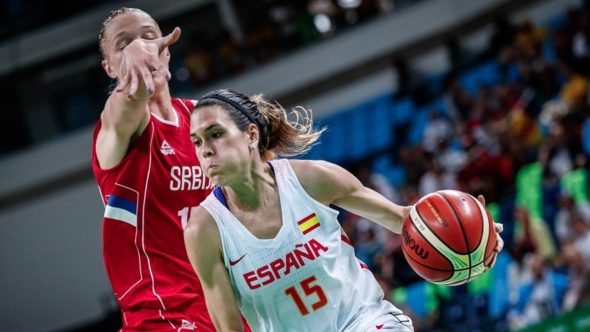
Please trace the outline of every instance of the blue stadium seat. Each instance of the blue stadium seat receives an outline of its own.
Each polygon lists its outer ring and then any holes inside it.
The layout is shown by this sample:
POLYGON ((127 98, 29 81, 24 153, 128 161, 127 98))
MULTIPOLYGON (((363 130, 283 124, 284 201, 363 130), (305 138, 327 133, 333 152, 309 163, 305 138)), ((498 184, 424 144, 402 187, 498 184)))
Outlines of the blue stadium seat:
POLYGON ((388 147, 392 139, 392 124, 394 119, 393 114, 393 105, 391 101, 391 97, 390 93, 385 95, 374 98, 370 103, 368 113, 370 126, 369 139, 372 140, 372 145, 375 149, 375 151, 379 151, 388 147))
POLYGON ((497 84, 500 82, 499 67, 499 63, 495 60, 491 60, 477 66, 459 76, 459 80, 464 89, 472 96, 476 96, 481 86, 492 86, 497 84))
POLYGON ((393 108, 394 112, 393 113, 393 123, 403 123, 411 121, 414 111, 415 107, 413 101, 409 98, 404 98, 394 103, 393 108))
POLYGON ((393 164, 389 155, 386 154, 379 157, 374 161, 373 167, 374 171, 383 175, 387 178, 389 182, 392 186, 397 188, 402 187, 405 183, 406 176, 405 169, 400 165, 393 164))
POLYGON ((416 112, 415 113, 410 130, 408 139, 408 143, 412 145, 417 145, 421 143, 423 138, 424 131, 429 120, 429 112, 425 110, 421 110, 416 112))

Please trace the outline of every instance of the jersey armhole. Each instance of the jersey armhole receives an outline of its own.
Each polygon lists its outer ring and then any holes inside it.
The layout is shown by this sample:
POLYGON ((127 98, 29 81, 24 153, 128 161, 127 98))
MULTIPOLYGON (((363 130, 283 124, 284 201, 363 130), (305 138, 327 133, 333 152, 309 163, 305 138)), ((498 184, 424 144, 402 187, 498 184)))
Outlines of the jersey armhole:
POLYGON ((218 229, 221 245, 221 251, 222 257, 225 267, 229 270, 230 266, 229 261, 227 254, 227 245, 224 238, 222 234, 222 226, 220 225, 221 221, 218 221, 217 217, 222 218, 215 210, 219 208, 223 208, 222 203, 218 199, 218 197, 212 193, 200 204, 207 212, 211 217, 214 221, 215 225, 218 229))
POLYGON ((307 192, 302 185, 299 180, 288 159, 282 159, 278 160, 275 160, 268 162, 273 164, 276 173, 285 172, 283 177, 280 179, 291 182, 296 190, 302 195, 310 200, 314 202, 317 207, 327 212, 332 214, 337 217, 339 215, 339 211, 318 201, 307 192))

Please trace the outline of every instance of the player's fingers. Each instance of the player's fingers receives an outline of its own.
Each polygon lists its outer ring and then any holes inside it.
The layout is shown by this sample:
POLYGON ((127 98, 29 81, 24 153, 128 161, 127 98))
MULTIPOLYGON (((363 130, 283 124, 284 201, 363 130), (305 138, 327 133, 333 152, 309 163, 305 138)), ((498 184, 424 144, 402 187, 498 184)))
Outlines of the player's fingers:
POLYGON ((138 74, 134 73, 132 74, 131 75, 131 80, 130 87, 128 93, 128 97, 134 97, 138 90, 139 81, 138 74))
POLYGON ((494 247, 494 251, 499 252, 503 249, 504 245, 504 242, 500 235, 498 233, 497 238, 497 243, 495 249, 494 247))
POLYGON ((485 199, 483 195, 478 195, 477 199, 485 206, 486 204, 485 199))
POLYGON ((494 227, 497 233, 499 233, 503 232, 503 224, 501 223, 494 223, 494 227))
POLYGON ((151 71, 149 69, 145 68, 141 70, 142 81, 143 80, 146 90, 149 94, 152 94, 154 90, 154 83, 151 71))
POLYGON ((129 85, 130 81, 127 75, 124 78, 120 79, 115 89, 116 92, 121 92, 129 85))
POLYGON ((495 264, 496 263, 497 255, 498 254, 494 253, 493 256, 492 260, 489 265, 487 265, 488 268, 492 268, 495 264))
POLYGON ((117 86, 115 89, 116 92, 120 92, 122 91, 129 85, 130 81, 130 72, 128 71, 123 71, 125 74, 121 77, 119 78, 117 86))
POLYGON ((171 74, 168 68, 169 67, 162 63, 160 63, 157 67, 152 70, 156 71, 162 75, 166 81, 169 81, 171 78, 171 74))
POLYGON ((175 27, 175 29, 170 33, 169 34, 158 39, 157 42, 159 49, 159 53, 160 53, 166 48, 178 41, 179 38, 181 34, 181 30, 179 27, 175 27))

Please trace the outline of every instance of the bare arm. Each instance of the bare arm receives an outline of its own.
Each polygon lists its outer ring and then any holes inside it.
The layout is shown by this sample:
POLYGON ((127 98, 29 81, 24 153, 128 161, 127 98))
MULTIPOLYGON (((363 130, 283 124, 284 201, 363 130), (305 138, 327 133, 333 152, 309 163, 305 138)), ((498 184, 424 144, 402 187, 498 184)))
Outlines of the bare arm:
POLYGON ((244 331, 241 314, 231 285, 228 272, 223 263, 220 234, 216 224, 211 215, 203 207, 197 207, 191 214, 188 225, 184 233, 185 243, 189 259, 201 282, 203 289, 209 314, 212 319, 217 331, 244 331))
POLYGON ((101 116, 102 125, 97 137, 96 148, 97 157, 101 167, 106 169, 111 168, 118 164, 126 154, 133 138, 139 136, 145 128, 149 120, 147 105, 155 89, 156 81, 165 82, 170 76, 166 65, 157 57, 164 49, 178 40, 181 31, 177 28, 169 35, 151 40, 137 39, 130 43, 122 52, 121 70, 124 74, 119 80, 119 85, 108 98, 101 116))
POLYGON ((404 218, 409 212, 410 207, 397 205, 375 191, 365 186, 351 173, 339 166, 328 162, 304 160, 289 160, 292 166, 305 190, 315 199, 327 205, 333 204, 377 223, 397 234, 401 233, 404 218))

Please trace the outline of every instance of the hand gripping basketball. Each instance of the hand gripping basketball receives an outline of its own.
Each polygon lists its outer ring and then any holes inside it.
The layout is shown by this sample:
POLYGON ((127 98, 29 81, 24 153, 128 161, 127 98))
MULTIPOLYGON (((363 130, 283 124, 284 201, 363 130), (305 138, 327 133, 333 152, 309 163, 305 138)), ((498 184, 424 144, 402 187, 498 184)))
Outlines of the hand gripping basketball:
POLYGON ((464 192, 453 190, 444 190, 426 195, 410 208, 409 213, 405 219, 402 231, 402 247, 404 255, 412 268, 423 278, 434 283, 450 285, 458 285, 474 279, 494 264, 497 252, 503 248, 503 242, 498 233, 502 231, 502 224, 495 224, 486 208, 483 196, 476 198, 464 192))

